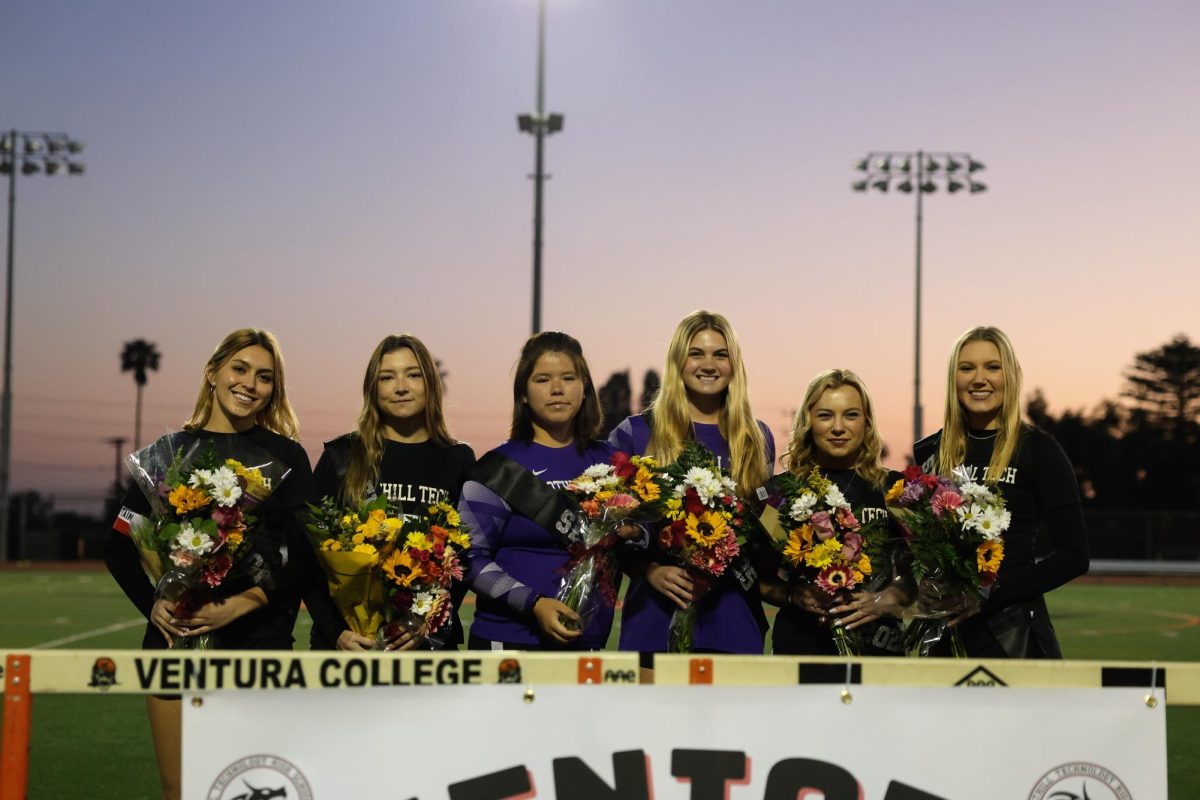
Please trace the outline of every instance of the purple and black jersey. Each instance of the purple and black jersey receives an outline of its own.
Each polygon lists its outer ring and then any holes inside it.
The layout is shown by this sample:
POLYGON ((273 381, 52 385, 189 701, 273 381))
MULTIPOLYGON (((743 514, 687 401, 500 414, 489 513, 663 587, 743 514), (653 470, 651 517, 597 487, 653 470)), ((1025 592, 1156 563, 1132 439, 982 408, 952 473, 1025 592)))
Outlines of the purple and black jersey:
MULTIPOLYGON (((745 654, 761 654, 763 650, 763 634, 758 621, 762 618, 761 608, 751 609, 750 602, 759 603, 723 580, 698 601, 700 605, 695 631, 694 646, 696 650, 745 654)), ((631 583, 624 602, 619 649, 643 652, 663 652, 667 651, 669 622, 677 605, 640 578, 634 578, 631 583)), ((636 455, 644 454, 650 438, 650 427, 645 416, 629 416, 610 435, 609 442, 617 449, 636 455)), ((719 466, 728 469, 730 461, 728 445, 717 424, 693 423, 694 439, 716 456, 719 466)), ((774 439, 768 428, 759 421, 765 441, 768 472, 775 459, 774 439)), ((653 559, 657 551, 653 542, 649 556, 653 559)))
MULTIPOLYGON (((477 597, 477 608, 471 628, 472 636, 496 642, 520 643, 535 647, 543 644, 531 611, 538 596, 556 596, 570 556, 558 539, 530 519, 514 511, 499 495, 477 481, 467 481, 463 487, 458 510, 470 532, 470 546, 466 552, 467 580, 477 597)), ((552 487, 561 488, 595 464, 608 462, 613 451, 605 442, 593 442, 581 453, 574 445, 558 448, 509 440, 495 450, 516 462, 552 487)), ((578 641, 581 648, 594 649, 604 648, 614 619, 612 609, 602 607, 578 641)))

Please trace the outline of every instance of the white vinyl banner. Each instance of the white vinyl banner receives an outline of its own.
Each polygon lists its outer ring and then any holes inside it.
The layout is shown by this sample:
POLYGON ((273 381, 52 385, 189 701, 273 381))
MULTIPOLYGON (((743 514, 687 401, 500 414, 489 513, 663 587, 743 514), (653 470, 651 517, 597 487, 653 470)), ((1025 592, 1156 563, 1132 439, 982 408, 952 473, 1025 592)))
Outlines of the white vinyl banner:
POLYGON ((508 798, 553 798, 561 800, 973 800, 1165 800, 1166 794, 1165 704, 1160 690, 1153 708, 1145 702, 1146 688, 925 688, 853 685, 845 698, 842 686, 531 686, 509 685, 380 687, 331 691, 210 692, 184 696, 184 797, 219 800, 501 800, 508 798))

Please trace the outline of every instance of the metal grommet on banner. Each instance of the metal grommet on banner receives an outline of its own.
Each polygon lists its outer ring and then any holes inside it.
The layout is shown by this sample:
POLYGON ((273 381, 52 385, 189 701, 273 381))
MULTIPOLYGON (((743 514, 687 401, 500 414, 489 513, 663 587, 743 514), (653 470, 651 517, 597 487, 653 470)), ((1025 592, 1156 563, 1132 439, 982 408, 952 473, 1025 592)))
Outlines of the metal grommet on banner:
POLYGON ((845 685, 843 689, 840 693, 840 699, 843 704, 848 705, 853 702, 853 696, 850 689, 852 678, 852 663, 847 660, 846 668, 845 685))
POLYGON ((194 696, 191 701, 192 706, 196 708, 202 707, 204 701, 202 697, 198 696, 194 696))
POLYGON ((523 700, 526 704, 530 704, 534 702, 535 698, 535 691, 531 688, 527 688, 524 693, 523 700))
POLYGON ((1158 704, 1158 700, 1155 694, 1157 687, 1157 673, 1158 669, 1155 661, 1151 661, 1151 681, 1150 692, 1145 696, 1144 701, 1147 707, 1152 709, 1156 708, 1158 704))

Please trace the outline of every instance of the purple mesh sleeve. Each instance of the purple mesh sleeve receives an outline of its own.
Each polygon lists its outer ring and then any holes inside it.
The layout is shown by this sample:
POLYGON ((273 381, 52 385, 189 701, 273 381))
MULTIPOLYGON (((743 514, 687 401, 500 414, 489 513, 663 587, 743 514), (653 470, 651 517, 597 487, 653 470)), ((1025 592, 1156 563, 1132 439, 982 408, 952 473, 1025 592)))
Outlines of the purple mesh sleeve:
POLYGON ((467 582, 475 593, 502 602, 515 613, 529 612, 536 595, 531 588, 510 576, 495 559, 501 536, 512 515, 512 510, 504 500, 485 486, 475 481, 467 481, 463 487, 458 507, 463 523, 469 527, 470 547, 466 550, 467 582))

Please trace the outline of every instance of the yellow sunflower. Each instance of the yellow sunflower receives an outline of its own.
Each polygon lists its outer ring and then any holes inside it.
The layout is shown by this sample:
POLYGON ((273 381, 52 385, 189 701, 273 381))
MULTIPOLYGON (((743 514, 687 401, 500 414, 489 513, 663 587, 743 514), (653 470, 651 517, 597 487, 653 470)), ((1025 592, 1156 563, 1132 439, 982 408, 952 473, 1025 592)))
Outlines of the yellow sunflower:
POLYGON ((904 480, 899 478, 892 486, 885 495, 885 503, 891 503, 898 499, 902 493, 904 488, 904 480))
POLYGON ((725 539, 727 531, 727 520, 722 514, 706 510, 699 517, 689 514, 686 518, 686 533, 689 538, 705 547, 710 547, 725 539))
POLYGON ((800 527, 790 531, 788 541, 783 551, 783 556, 794 566, 798 566, 803 563, 805 556, 812 545, 813 539, 812 526, 806 523, 800 527))
POLYGON ((650 502, 659 499, 661 495, 660 487, 653 481, 654 475, 649 469, 639 467, 634 479, 634 488, 641 500, 645 502, 650 502))
POLYGON ((410 557, 407 549, 397 549, 387 558, 382 567, 384 573, 398 585, 408 587, 423 574, 419 563, 410 557))
POLYGON ((997 573, 1004 556, 1002 540, 995 540, 987 540, 980 544, 977 550, 977 568, 980 573, 997 573))

